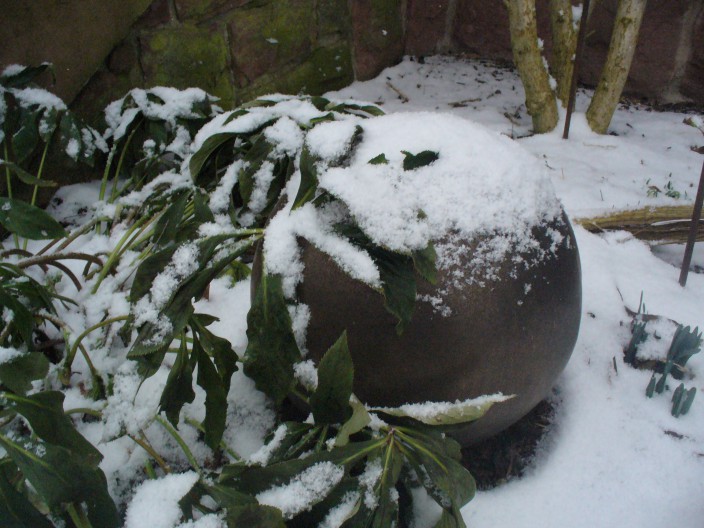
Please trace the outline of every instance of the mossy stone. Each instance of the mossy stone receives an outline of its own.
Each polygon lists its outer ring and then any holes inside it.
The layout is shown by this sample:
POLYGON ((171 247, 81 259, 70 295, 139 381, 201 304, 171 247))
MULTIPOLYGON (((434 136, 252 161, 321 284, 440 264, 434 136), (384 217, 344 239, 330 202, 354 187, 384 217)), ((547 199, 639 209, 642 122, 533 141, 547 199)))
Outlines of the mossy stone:
POLYGON ((384 68, 397 62, 402 58, 404 51, 403 4, 401 0, 358 0, 351 3, 352 11, 356 79, 365 80, 373 78, 384 68))
POLYGON ((273 73, 293 63, 299 63, 311 52, 316 20, 313 0, 284 0, 279 2, 273 2, 260 7, 245 7, 233 11, 227 19, 231 37, 231 51, 236 70, 235 75, 239 87, 247 86, 266 73, 273 73))
POLYGON ((349 39, 351 34, 352 24, 351 16, 349 6, 347 0, 326 0, 317 2, 318 36, 322 42, 328 37, 349 39))
POLYGON ((182 89, 193 87, 198 87, 220 98, 220 106, 231 107, 234 98, 233 89, 229 73, 228 48, 224 28, 220 26, 198 27, 190 24, 174 27, 167 27, 145 33, 140 37, 141 49, 141 59, 146 86, 166 85, 182 89))
POLYGON ((246 101, 261 95, 275 92, 290 94, 306 93, 312 95, 320 95, 328 91, 339 89, 353 82, 352 59, 350 49, 346 44, 342 43, 335 46, 316 49, 304 62, 290 69, 280 71, 262 76, 249 86, 237 91, 237 103, 246 101))

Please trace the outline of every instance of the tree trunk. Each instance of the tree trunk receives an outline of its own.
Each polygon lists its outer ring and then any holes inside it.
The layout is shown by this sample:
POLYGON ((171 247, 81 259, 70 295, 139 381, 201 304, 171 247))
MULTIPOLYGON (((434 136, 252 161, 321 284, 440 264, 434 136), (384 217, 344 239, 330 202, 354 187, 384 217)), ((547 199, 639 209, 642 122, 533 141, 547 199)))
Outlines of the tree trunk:
POLYGON ((605 65, 602 71, 602 75, 587 112, 587 119, 592 130, 598 133, 605 134, 617 105, 629 72, 636 45, 639 30, 645 9, 647 0, 619 0, 611 41, 605 65))
POLYGON ((535 4, 535 0, 505 0, 509 14, 511 41, 513 56, 523 84, 526 96, 526 106, 533 123, 533 128, 536 133, 544 133, 554 129, 558 121, 558 115, 555 95, 551 87, 549 78, 538 43, 535 4))
POLYGON ((577 24, 573 17, 572 5, 571 0, 550 0, 550 12, 553 47, 551 61, 551 72, 557 83, 556 95, 566 109, 569 98, 571 81, 577 44, 577 24))

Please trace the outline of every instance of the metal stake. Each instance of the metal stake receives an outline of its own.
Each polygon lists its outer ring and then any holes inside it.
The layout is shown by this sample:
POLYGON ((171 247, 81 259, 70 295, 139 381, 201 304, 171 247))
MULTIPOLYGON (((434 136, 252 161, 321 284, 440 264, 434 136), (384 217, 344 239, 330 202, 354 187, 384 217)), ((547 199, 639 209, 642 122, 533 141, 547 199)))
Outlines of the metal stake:
POLYGON ((576 97, 577 81, 579 70, 579 65, 586 36, 587 23, 590 6, 590 0, 584 0, 582 6, 582 10, 574 61, 570 89, 566 118, 563 134, 563 139, 568 139, 572 113, 574 109, 576 97))
POLYGON ((702 204, 704 200, 704 162, 703 164, 699 184, 694 206, 691 224, 680 275, 679 282, 683 288, 686 283, 695 243, 702 211, 702 204))

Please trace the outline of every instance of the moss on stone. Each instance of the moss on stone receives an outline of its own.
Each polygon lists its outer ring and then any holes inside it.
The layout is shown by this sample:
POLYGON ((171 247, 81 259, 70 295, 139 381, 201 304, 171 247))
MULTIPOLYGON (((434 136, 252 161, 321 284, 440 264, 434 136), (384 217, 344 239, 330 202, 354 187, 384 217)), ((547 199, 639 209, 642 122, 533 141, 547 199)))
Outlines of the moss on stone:
POLYGON ((304 93, 314 95, 319 95, 331 90, 340 89, 353 81, 352 59, 349 47, 345 41, 337 44, 317 49, 302 63, 291 68, 264 75, 251 85, 236 92, 237 103, 241 103, 261 95, 276 92, 290 94, 304 93))
POLYGON ((331 36, 333 37, 349 39, 352 25, 351 16, 347 0, 319 0, 317 4, 318 37, 323 40, 331 36))
POLYGON ((141 38, 141 60, 146 86, 166 85, 182 89, 190 87, 198 87, 220 98, 222 107, 230 107, 234 97, 229 71, 228 49, 224 28, 219 26, 201 27, 189 25, 175 27, 166 27, 143 34, 141 38))
POLYGON ((311 51, 316 21, 313 0, 282 0, 259 7, 245 7, 233 11, 227 19, 230 30, 232 55, 237 69, 236 78, 239 86, 244 87, 266 73, 271 73, 301 61, 311 51))

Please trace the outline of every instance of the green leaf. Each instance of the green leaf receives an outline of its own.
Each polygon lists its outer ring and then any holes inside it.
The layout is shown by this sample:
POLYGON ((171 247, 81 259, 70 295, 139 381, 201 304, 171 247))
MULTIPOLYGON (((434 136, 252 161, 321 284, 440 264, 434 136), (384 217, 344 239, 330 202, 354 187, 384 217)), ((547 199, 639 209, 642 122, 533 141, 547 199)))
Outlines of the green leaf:
POLYGON ((191 192, 183 192, 172 198, 172 203, 167 207, 159 218, 155 226, 153 238, 155 244, 162 247, 176 240, 180 232, 179 227, 184 218, 186 206, 191 196, 191 192))
POLYGON ((20 445, 0 434, 0 445, 4 448, 26 478, 54 512, 59 512, 63 504, 72 503, 85 504, 88 511, 88 517, 94 528, 117 528, 119 524, 119 514, 107 490, 107 482, 101 470, 88 464, 83 456, 57 445, 27 441, 20 445))
POLYGON ((372 408, 371 411, 379 411, 387 416, 410 418, 426 425, 435 426, 447 426, 468 423, 476 420, 482 417, 495 403, 499 403, 505 401, 514 397, 514 394, 510 396, 497 396, 490 398, 478 402, 474 399, 456 403, 444 403, 434 414, 428 414, 422 411, 416 413, 413 404, 409 404, 405 406, 393 408, 372 408))
MULTIPOLYGON (((272 464, 299 457, 304 453, 311 451, 314 448, 321 433, 322 427, 310 424, 295 422, 288 422, 282 425, 286 428, 284 435, 271 451, 267 464, 272 464)), ((273 441, 273 433, 267 441, 267 443, 273 441)))
POLYGON ((51 72, 53 78, 53 67, 51 63, 45 62, 38 66, 25 66, 20 70, 8 75, 0 75, 0 84, 8 88, 24 88, 40 75, 48 70, 51 72))
POLYGON ((38 178, 26 171, 16 164, 0 159, 0 167, 4 167, 14 174, 25 184, 34 186, 35 185, 39 187, 54 187, 58 184, 54 182, 38 178))
POLYGON ((40 139, 38 127, 38 122, 41 110, 34 108, 29 108, 21 107, 20 110, 18 128, 12 136, 11 143, 15 161, 20 164, 26 161, 31 155, 38 144, 40 139))
POLYGON ((24 395, 32 386, 32 381, 44 378, 48 372, 49 366, 49 362, 43 354, 38 352, 30 352, 22 355, 18 356, 7 362, 0 364, 0 383, 16 394, 24 395))
POLYGON ((81 157, 82 152, 85 150, 82 135, 78 121, 70 112, 65 112, 62 117, 59 124, 59 144, 64 151, 68 153, 69 147, 73 150, 78 149, 75 153, 75 155, 69 155, 77 162, 81 157))
POLYGON ((386 114, 382 109, 374 105, 362 105, 351 103, 342 103, 332 106, 329 105, 327 109, 333 111, 344 113, 350 113, 358 115, 358 111, 374 116, 382 116, 386 114))
POLYGON ((59 117, 63 111, 57 110, 54 106, 44 111, 44 112, 40 120, 39 133, 41 140, 46 144, 50 142, 53 135, 59 124, 59 117))
MULTIPOLYGON (((127 357, 132 358, 162 352, 167 348, 176 335, 184 329, 194 311, 193 300, 201 298, 207 286, 215 278, 234 260, 250 248, 254 242, 255 238, 245 239, 222 247, 222 243, 229 239, 232 235, 219 235, 206 238, 198 241, 198 269, 188 277, 184 277, 180 284, 175 288, 169 300, 159 313, 158 322, 148 322, 141 327, 138 335, 127 357), (166 332, 161 323, 165 319, 171 323, 171 327, 166 332), (212 260, 216 253, 220 256, 217 260, 212 260)), ((164 257, 160 257, 159 264, 166 266, 164 257)), ((149 273, 153 272, 156 266, 150 266, 149 273)))
POLYGON ((101 453, 76 430, 70 418, 64 414, 63 408, 64 394, 58 391, 44 391, 28 396, 13 395, 8 393, 2 394, 6 400, 6 407, 22 415, 29 423, 34 433, 44 441, 67 449, 80 456, 86 461, 97 466, 102 458, 101 453))
POLYGON ((383 164, 388 164, 388 160, 383 152, 368 161, 368 164, 376 165, 383 164))
POLYGON ((240 194, 244 203, 247 204, 250 200, 252 192, 254 188, 254 175, 260 170, 262 166, 274 149, 274 145, 269 142, 264 134, 259 134, 253 142, 251 147, 244 158, 245 163, 245 167, 239 171, 238 178, 240 194))
POLYGON ((180 412, 184 404, 190 403, 194 400, 195 396, 192 385, 192 374, 194 366, 189 360, 188 350, 186 348, 184 343, 180 348, 175 362, 170 371, 159 402, 159 409, 165 413, 169 421, 176 427, 178 426, 180 412))
POLYGON ((198 372, 197 383, 206 391, 206 399, 205 403, 206 415, 203 424, 205 431, 205 443, 215 451, 220 443, 225 429, 227 408, 227 393, 222 379, 201 345, 197 336, 193 336, 193 352, 197 357, 198 372))
POLYGON ((227 509, 225 519, 229 528, 237 528, 241 527, 254 528, 286 528, 281 511, 274 507, 256 504, 248 504, 227 509))
POLYGON ((19 335, 20 343, 13 343, 16 347, 23 345, 31 347, 33 343, 33 333, 35 329, 35 322, 31 311, 18 300, 19 292, 5 289, 4 285, 0 282, 0 307, 7 308, 12 311, 13 315, 12 321, 8 323, 14 327, 19 335))
POLYGON ((310 399, 310 403, 316 424, 331 424, 344 423, 352 414, 349 401, 353 391, 353 375, 354 371, 351 356, 349 351, 346 332, 343 333, 334 345, 325 354, 318 365, 318 386, 310 399))
POLYGON ((198 334, 199 343, 210 357, 211 356, 216 367, 226 393, 229 391, 230 383, 232 375, 238 370, 237 365, 238 357, 231 344, 227 339, 218 336, 209 331, 206 326, 219 319, 203 314, 194 314, 191 320, 191 325, 194 332, 198 334))
POLYGON ((437 269, 436 264, 437 256, 433 243, 429 242, 427 247, 422 250, 418 250, 413 252, 412 256, 415 269, 421 276, 431 284, 435 285, 437 282, 437 269))
POLYGON ((35 240, 53 239, 67 236, 66 232, 58 222, 43 210, 20 200, 2 197, 0 197, 0 222, 7 230, 24 238, 35 240))
POLYGON ((342 447, 348 444, 350 436, 360 431, 371 422, 371 418, 364 404, 361 403, 354 395, 350 401, 350 405, 352 408, 352 415, 340 428, 335 440, 335 447, 342 447))
POLYGON ((171 261, 178 247, 177 245, 172 245, 150 255, 141 263, 136 272, 129 297, 130 302, 134 303, 140 299, 149 292, 156 276, 164 271, 166 267, 171 261))
POLYGON ((417 287, 413 257, 393 252, 376 245, 363 233, 359 227, 349 224, 341 224, 335 227, 339 233, 348 238, 356 245, 368 252, 378 267, 382 284, 382 290, 385 300, 385 308, 399 320, 396 328, 397 332, 400 336, 411 320, 415 305, 417 287))
POLYGON ((257 388, 266 394, 279 405, 295 385, 293 365, 302 359, 291 327, 291 321, 284 297, 281 277, 263 273, 252 306, 247 317, 247 330, 248 344, 244 358, 244 373, 254 381, 257 388))
POLYGON ((311 154, 307 147, 303 147, 299 163, 301 175, 301 181, 298 192, 294 201, 293 210, 312 200, 315 196, 318 186, 318 178, 316 166, 317 158, 311 154))
POLYGON ((0 519, 3 519, 3 528, 54 528, 54 525, 45 518, 32 504, 24 495, 18 492, 6 478, 4 472, 0 471, 0 513, 0 519))
POLYGON ((417 154, 413 154, 407 151, 401 151, 405 156, 403 163, 403 170, 405 171, 412 170, 429 165, 438 159, 440 159, 438 153, 430 150, 426 150, 417 154))
POLYGON ((214 134, 205 140, 199 150, 194 153, 189 162, 189 170, 194 182, 198 182, 199 178, 200 172, 206 162, 212 153, 225 144, 229 140, 233 140, 237 135, 237 133, 231 132, 214 134))

